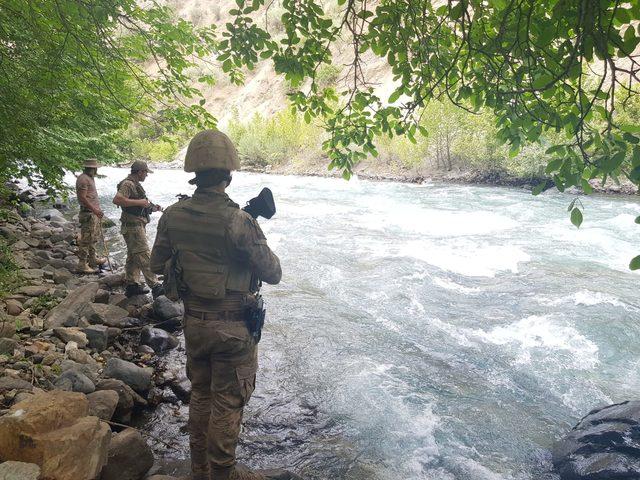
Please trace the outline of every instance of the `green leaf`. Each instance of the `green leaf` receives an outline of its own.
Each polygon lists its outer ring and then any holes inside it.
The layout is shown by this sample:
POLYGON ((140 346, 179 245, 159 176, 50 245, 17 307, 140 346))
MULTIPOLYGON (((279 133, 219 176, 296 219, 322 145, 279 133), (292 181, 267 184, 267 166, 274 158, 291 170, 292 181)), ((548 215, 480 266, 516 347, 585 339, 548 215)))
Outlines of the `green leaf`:
POLYGON ((570 218, 573 225, 579 228, 583 221, 583 215, 579 208, 575 207, 571 212, 570 218))
POLYGON ((636 216, 635 222, 636 224, 640 224, 640 216, 638 216, 637 218, 636 216))
POLYGON ((400 97, 404 92, 404 87, 397 88, 390 96, 387 103, 391 104, 395 103, 400 97))
POLYGON ((558 159, 554 159, 548 162, 548 164, 545 170, 546 173, 548 174, 558 170, 565 160, 558 158, 558 159))
POLYGON ((632 270, 636 270, 640 269, 640 254, 632 259, 629 265, 629 268, 632 270))

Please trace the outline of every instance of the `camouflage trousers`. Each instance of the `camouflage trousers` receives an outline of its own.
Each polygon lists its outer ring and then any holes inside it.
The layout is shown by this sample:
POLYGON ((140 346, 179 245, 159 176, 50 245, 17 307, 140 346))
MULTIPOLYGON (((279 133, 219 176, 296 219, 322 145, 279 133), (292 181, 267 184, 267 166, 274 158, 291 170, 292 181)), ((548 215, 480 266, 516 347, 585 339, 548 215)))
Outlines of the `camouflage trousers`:
POLYGON ((137 283, 140 273, 143 275, 148 286, 152 287, 158 283, 157 276, 150 270, 150 252, 147 240, 145 225, 141 223, 135 224, 123 223, 121 229, 127 248, 127 255, 125 267, 125 282, 127 285, 137 283))
POLYGON ((94 213, 81 211, 79 214, 80 230, 80 238, 78 244, 78 252, 79 264, 88 263, 92 266, 96 266, 96 250, 95 245, 99 238, 100 219, 94 213))
POLYGON ((235 453, 238 442, 244 407, 249 400, 255 387, 257 364, 257 348, 244 323, 242 312, 199 313, 187 311, 184 318, 184 329, 187 357, 187 375, 192 383, 188 426, 190 437, 192 472, 194 480, 224 480, 238 478, 265 478, 260 475, 245 476, 236 471, 236 458, 235 453))

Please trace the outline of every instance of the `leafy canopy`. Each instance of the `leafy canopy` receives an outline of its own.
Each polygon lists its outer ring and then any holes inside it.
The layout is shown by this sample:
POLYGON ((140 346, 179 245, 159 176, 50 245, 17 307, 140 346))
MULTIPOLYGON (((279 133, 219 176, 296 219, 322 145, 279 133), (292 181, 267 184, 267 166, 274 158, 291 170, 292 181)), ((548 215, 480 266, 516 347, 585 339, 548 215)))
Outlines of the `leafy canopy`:
MULTIPOLYGON (((65 170, 77 170, 87 157, 97 157, 102 161, 118 160, 119 153, 115 146, 120 133, 134 118, 154 120, 159 117, 174 128, 214 126, 216 121, 206 110, 198 89, 191 81, 186 71, 198 61, 211 55, 215 44, 214 27, 196 28, 188 22, 175 18, 171 10, 154 2, 146 2, 144 8, 134 0, 97 0, 89 2, 70 0, 4 0, 0 6, 0 97, 2 101, 0 112, 0 180, 22 176, 52 190, 63 188, 61 180, 65 170)), ((213 83, 212 75, 202 75, 200 82, 213 83)))

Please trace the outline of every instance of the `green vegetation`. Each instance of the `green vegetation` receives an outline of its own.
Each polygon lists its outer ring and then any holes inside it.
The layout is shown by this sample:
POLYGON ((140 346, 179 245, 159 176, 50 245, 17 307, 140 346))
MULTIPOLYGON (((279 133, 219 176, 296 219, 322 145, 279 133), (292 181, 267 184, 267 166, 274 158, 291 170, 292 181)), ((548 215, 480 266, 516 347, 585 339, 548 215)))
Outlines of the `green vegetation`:
POLYGON ((227 132, 236 145, 245 165, 257 166, 278 165, 289 159, 304 159, 310 156, 318 157, 321 153, 319 137, 323 133, 321 129, 305 122, 300 116, 287 109, 268 118, 255 114, 251 121, 243 123, 239 120, 237 112, 234 112, 234 118, 228 123, 227 132))
POLYGON ((30 308, 32 312, 36 315, 45 310, 48 311, 52 309, 59 304, 62 300, 61 298, 54 296, 50 294, 46 294, 37 298, 31 306, 30 308))
POLYGON ((19 273, 19 266, 15 263, 9 245, 4 240, 0 239, 0 298, 10 295, 15 289, 22 285, 23 281, 19 273))
MULTIPOLYGON (((198 89, 185 72, 203 58, 212 54, 215 44, 215 29, 210 26, 197 28, 185 20, 177 19, 170 9, 153 1, 142 4, 133 0, 100 0, 89 2, 66 0, 5 0, 0 9, 0 97, 4 106, 0 111, 0 183, 10 177, 24 177, 49 189, 60 189, 65 169, 78 170, 84 158, 95 156, 103 162, 119 160, 123 154, 117 147, 126 128, 135 118, 154 120, 159 112, 172 131, 213 126, 216 121, 206 110, 198 89)), ((167 146, 145 148, 150 155, 165 156, 167 146)), ((213 84, 213 75, 204 73, 196 80, 201 84, 213 84)))

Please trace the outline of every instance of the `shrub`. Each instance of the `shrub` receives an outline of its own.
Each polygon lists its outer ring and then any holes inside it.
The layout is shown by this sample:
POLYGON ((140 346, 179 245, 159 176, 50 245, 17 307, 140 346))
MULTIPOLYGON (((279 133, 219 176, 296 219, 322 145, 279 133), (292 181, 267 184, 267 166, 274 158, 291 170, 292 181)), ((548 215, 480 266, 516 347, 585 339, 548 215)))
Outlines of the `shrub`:
POLYGON ((10 294, 24 282, 20 275, 20 269, 13 257, 9 245, 4 240, 0 240, 0 298, 1 298, 10 294))

